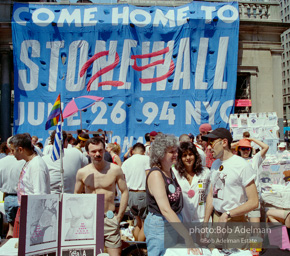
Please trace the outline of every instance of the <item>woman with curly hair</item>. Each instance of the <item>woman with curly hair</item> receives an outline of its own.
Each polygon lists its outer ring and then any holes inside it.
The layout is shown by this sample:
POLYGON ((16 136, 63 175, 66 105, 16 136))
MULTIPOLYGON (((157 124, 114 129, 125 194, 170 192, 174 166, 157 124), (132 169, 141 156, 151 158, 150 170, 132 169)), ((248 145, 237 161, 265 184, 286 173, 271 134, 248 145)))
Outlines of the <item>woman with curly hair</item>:
POLYGON ((106 150, 109 152, 112 158, 113 163, 120 166, 122 165, 122 162, 119 156, 121 152, 121 148, 119 144, 115 142, 116 143, 108 143, 106 150))
POLYGON ((147 251, 149 256, 158 256, 165 255, 166 245, 171 246, 177 243, 178 234, 184 238, 189 253, 191 251, 196 254, 200 254, 200 249, 191 249, 196 247, 186 228, 180 224, 182 218, 180 213, 183 206, 183 201, 181 189, 171 168, 172 164, 176 162, 177 156, 178 139, 173 135, 159 134, 151 145, 150 154, 150 166, 151 168, 146 179, 146 192, 148 208, 148 214, 145 220, 144 231, 146 237, 147 251), (176 225, 175 223, 180 223, 176 225))
POLYGON ((180 185, 182 190, 183 200, 184 204, 181 213, 183 218, 183 222, 203 222, 205 211, 205 206, 206 198, 209 186, 210 172, 208 168, 202 166, 201 162, 201 158, 197 150, 195 145, 191 142, 182 142, 178 149, 178 157, 177 162, 173 170, 176 176, 177 180, 180 185))

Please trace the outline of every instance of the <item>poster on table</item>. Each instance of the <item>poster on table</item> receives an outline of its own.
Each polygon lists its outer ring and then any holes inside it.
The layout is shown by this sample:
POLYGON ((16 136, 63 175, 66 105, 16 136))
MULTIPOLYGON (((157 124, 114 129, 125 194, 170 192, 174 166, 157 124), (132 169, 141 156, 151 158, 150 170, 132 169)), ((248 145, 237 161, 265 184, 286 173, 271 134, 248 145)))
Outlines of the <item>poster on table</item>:
MULTIPOLYGON (((28 132, 44 141, 48 136, 48 132, 44 130, 46 119, 59 93, 64 108, 74 97, 89 95, 105 97, 82 113, 82 128, 90 131, 105 130, 113 132, 112 141, 121 144, 122 154, 137 141, 142 142, 145 134, 154 130, 177 135, 190 132, 197 136, 201 123, 210 123, 213 128, 228 127, 229 115, 234 112, 237 70, 239 23, 238 2, 194 2, 178 7, 166 7, 162 6, 140 7, 129 5, 66 5, 19 3, 14 3, 12 21, 15 84, 14 133, 28 132)), ((80 114, 76 113, 64 120, 64 131, 75 131, 80 128, 80 114)))
POLYGON ((19 243, 18 255, 41 255, 45 254, 52 255, 75 255, 76 252, 80 255, 97 255, 103 251, 104 245, 104 196, 92 194, 63 194, 61 202, 58 194, 50 194, 48 195, 36 195, 22 196, 21 201, 21 211, 19 243))

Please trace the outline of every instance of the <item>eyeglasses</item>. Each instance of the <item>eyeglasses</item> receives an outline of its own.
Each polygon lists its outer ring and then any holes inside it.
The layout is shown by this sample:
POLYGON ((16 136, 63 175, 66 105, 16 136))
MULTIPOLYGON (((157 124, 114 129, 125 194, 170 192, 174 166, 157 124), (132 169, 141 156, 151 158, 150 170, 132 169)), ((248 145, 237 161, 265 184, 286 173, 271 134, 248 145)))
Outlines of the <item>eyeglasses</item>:
POLYGON ((240 147, 240 150, 245 151, 245 150, 250 151, 251 149, 251 147, 240 147))

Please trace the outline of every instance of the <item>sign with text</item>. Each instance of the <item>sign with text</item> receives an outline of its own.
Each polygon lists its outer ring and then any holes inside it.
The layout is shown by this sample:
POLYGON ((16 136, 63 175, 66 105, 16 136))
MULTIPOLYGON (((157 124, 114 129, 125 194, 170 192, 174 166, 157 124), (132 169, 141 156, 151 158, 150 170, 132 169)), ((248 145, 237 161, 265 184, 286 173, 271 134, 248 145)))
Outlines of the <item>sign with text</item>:
POLYGON ((25 195, 21 197, 20 233, 19 237, 18 256, 31 255, 99 255, 104 249, 104 194, 63 194, 61 200, 59 194, 48 194, 46 195, 25 195))
POLYGON ((237 2, 194 2, 178 7, 137 7, 129 5, 76 5, 14 4, 12 21, 15 82, 15 133, 27 132, 44 139, 49 135, 44 129, 47 117, 57 96, 61 93, 61 100, 64 107, 75 97, 89 95, 104 97, 103 101, 97 103, 83 112, 81 120, 78 112, 65 120, 63 130, 76 130, 80 128, 80 119, 83 128, 92 131, 100 129, 113 131, 112 141, 122 145, 122 152, 138 141, 143 142, 144 134, 153 130, 178 135, 186 133, 198 134, 200 124, 209 123, 214 127, 228 127, 229 114, 234 113, 238 48, 239 14, 237 2))

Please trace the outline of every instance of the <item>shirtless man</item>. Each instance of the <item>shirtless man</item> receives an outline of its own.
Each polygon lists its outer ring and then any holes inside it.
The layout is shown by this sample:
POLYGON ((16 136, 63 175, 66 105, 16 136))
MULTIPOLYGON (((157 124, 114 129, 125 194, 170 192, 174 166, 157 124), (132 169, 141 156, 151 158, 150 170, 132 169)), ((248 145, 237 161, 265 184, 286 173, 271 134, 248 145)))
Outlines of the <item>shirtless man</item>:
POLYGON ((105 206, 104 233, 105 245, 110 256, 121 255, 121 240, 119 226, 127 206, 129 194, 122 170, 119 166, 108 162, 104 160, 105 144, 101 138, 97 137, 93 137, 87 141, 85 147, 87 152, 91 159, 92 163, 79 170, 76 176, 75 193, 86 193, 105 194, 105 206), (116 184, 117 184, 121 193, 121 200, 118 214, 115 214, 115 207, 114 200, 116 189, 116 184))

